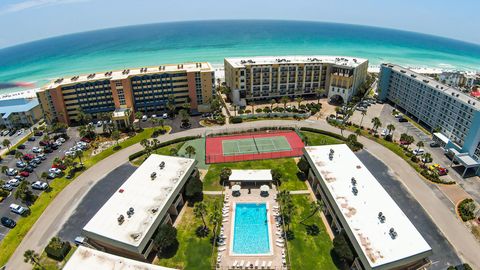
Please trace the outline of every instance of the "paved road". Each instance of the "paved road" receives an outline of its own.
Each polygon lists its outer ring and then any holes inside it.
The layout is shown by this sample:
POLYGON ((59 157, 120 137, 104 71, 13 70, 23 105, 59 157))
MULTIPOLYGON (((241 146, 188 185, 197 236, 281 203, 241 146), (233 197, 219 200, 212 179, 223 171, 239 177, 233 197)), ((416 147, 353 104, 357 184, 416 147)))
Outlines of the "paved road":
POLYGON ((366 151, 360 151, 357 156, 371 172, 412 222, 428 243, 432 247, 433 255, 429 257, 432 262, 431 270, 445 270, 451 265, 457 265, 461 263, 453 248, 438 229, 428 215, 414 198, 411 197, 401 182, 397 180, 387 166, 366 151))
MULTIPOLYGON (((125 163, 129 155, 142 149, 141 145, 137 144, 120 151, 115 154, 101 161, 91 168, 80 175, 73 183, 68 186, 54 199, 23 240, 8 262, 7 269, 27 269, 31 267, 23 262, 23 254, 25 250, 30 249, 41 251, 52 236, 56 235, 66 221, 77 207, 91 187, 116 168, 125 163)), ((477 258, 480 245, 458 218, 451 213, 448 206, 438 198, 432 190, 405 161, 379 144, 364 138, 358 138, 369 152, 383 161, 403 184, 413 198, 417 200, 437 226, 450 242, 461 258, 475 268, 480 269, 480 263, 477 258)), ((323 120, 296 121, 278 120, 276 121, 264 121, 250 122, 234 125, 237 128, 249 128, 276 125, 274 126, 292 125, 312 127, 340 133, 340 130, 330 126, 323 120)), ((207 128, 198 128, 159 137, 160 141, 166 141, 185 136, 200 135, 204 133, 207 128)), ((226 126, 208 128, 210 130, 224 130, 226 126)))
POLYGON ((107 175, 91 188, 78 205, 73 213, 61 228, 58 234, 62 239, 74 242, 75 237, 80 235, 82 229, 95 214, 106 202, 110 197, 128 178, 135 171, 136 167, 127 162, 114 170, 107 175))
MULTIPOLYGON (((42 172, 46 172, 50 169, 55 157, 59 157, 63 156, 65 151, 75 144, 76 136, 70 129, 66 132, 71 138, 63 144, 56 150, 50 154, 46 154, 46 160, 43 160, 41 164, 24 180, 31 184, 32 183, 38 180, 45 181, 40 178, 42 172)), ((13 195, 17 189, 15 188, 11 191, 11 195, 4 200, 0 205, 0 215, 1 217, 5 216, 15 220, 19 220, 20 216, 11 212, 9 208, 10 203, 14 203, 25 206, 20 199, 15 199, 13 195)), ((34 154, 31 149, 35 146, 39 147, 39 143, 42 137, 36 137, 36 141, 27 141, 23 144, 27 147, 21 150, 24 154, 34 154)), ((6 156, 6 158, 0 162, 0 166, 7 166, 10 168, 16 168, 16 163, 18 160, 13 156, 6 156)), ((10 229, 0 225, 0 241, 3 239, 10 229)), ((14 177, 9 177, 4 174, 0 174, 0 179, 7 180, 14 177)), ((33 194, 39 194, 43 191, 33 190, 33 194)))

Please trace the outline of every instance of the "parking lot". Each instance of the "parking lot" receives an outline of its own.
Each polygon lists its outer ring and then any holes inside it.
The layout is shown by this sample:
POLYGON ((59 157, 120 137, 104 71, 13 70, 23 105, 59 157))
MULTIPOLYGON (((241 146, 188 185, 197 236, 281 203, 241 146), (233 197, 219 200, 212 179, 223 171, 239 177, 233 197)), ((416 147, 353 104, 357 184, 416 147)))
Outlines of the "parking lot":
MULTIPOLYGON (((30 187, 34 181, 46 181, 41 178, 41 174, 48 171, 51 167, 54 159, 57 157, 63 157, 65 152, 79 140, 77 133, 72 129, 67 129, 67 135, 71 138, 64 143, 51 153, 46 154, 46 159, 41 162, 28 177, 23 180, 28 182, 30 187)), ((14 196, 16 190, 16 186, 11 192, 11 193, 0 205, 0 217, 8 217, 15 220, 19 220, 20 216, 11 212, 9 208, 10 204, 15 203, 25 207, 25 204, 19 199, 15 199, 14 196)), ((19 150, 24 154, 38 155, 32 152, 32 147, 39 147, 39 144, 43 136, 36 137, 35 141, 27 141, 24 143, 25 149, 19 150)), ((8 155, 1 161, 0 166, 6 166, 9 168, 14 168, 20 171, 16 164, 18 160, 12 155, 8 155)), ((5 235, 9 229, 3 226, 0 226, 0 241, 5 235)), ((2 173, 0 179, 7 181, 13 177, 8 176, 2 173)), ((37 195, 43 191, 32 189, 33 193, 37 195)))
MULTIPOLYGON (((356 154, 365 165, 411 221, 427 242, 431 246, 433 253, 429 258, 432 262, 432 266, 427 269, 437 270, 445 270, 451 265, 459 265, 461 261, 451 245, 446 239, 438 228, 418 202, 410 196, 408 191, 404 187, 401 182, 397 180, 387 166, 366 151, 362 151, 356 154)), ((449 203, 447 200, 445 203, 449 203)))
POLYGON ((107 175, 94 186, 89 191, 83 198, 77 207, 75 211, 63 225, 58 234, 63 240, 74 242, 75 237, 81 235, 82 229, 95 214, 105 203, 110 197, 128 178, 135 171, 136 167, 127 162, 123 165, 117 168, 107 175))

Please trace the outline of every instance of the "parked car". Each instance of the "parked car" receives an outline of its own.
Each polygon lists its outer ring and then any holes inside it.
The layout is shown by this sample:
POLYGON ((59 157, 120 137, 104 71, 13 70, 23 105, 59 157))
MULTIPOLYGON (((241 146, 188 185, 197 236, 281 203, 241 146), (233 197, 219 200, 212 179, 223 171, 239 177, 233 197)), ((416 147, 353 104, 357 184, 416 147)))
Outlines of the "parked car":
POLYGON ((42 151, 42 149, 38 147, 33 147, 32 150, 34 153, 41 153, 42 151))
POLYGON ((432 148, 439 147, 440 146, 438 142, 434 141, 429 144, 431 148, 432 146, 432 148))
POLYGON ((47 175, 47 179, 54 179, 58 176, 54 173, 50 173, 47 175))
POLYGON ((9 176, 15 176, 19 173, 18 172, 16 169, 12 168, 8 168, 6 171, 6 175, 9 176))
POLYGON ((29 161, 33 159, 34 157, 35 159, 35 156, 31 154, 25 154, 23 157, 24 160, 29 161))
POLYGON ((53 173, 57 175, 61 174, 62 172, 63 171, 58 168, 50 168, 49 171, 49 173, 53 173))
POLYGON ((148 120, 148 116, 147 115, 143 115, 141 119, 144 123, 146 121, 148 120))
POLYGON ((17 161, 16 163, 16 167, 21 168, 22 168, 26 167, 26 163, 25 163, 22 161, 17 161))
POLYGON ((38 166, 35 162, 30 161, 28 164, 28 166, 35 168, 39 167, 38 166))
POLYGON ((41 146, 45 146, 49 144, 49 142, 47 141, 40 141, 39 145, 41 146))
POLYGON ((33 189, 42 190, 46 190, 48 188, 48 184, 45 182, 39 181, 35 181, 37 182, 32 183, 32 187, 33 189))
POLYGON ((76 238, 75 236, 74 242, 77 246, 79 245, 83 245, 85 243, 86 239, 85 237, 81 236, 77 236, 76 238))
POLYGON ((16 132, 15 128, 14 130, 13 128, 8 134, 8 136, 13 136, 16 132))
POLYGON ((17 149, 24 149, 27 147, 23 144, 22 144, 18 146, 17 149))
POLYGON ((32 136, 33 137, 29 137, 28 140, 29 141, 35 141, 36 139, 36 138, 32 136))
POLYGON ((9 180, 8 180, 6 184, 10 185, 14 187, 18 187, 19 186, 21 181, 18 179, 11 179, 9 180))
POLYGON ((162 116, 163 119, 167 119, 168 117, 168 113, 164 113, 162 116))
POLYGON ((63 143, 67 140, 64 139, 66 138, 60 137, 56 140, 59 141, 62 143, 63 143))
POLYGON ((41 164, 42 162, 43 161, 39 158, 37 157, 33 159, 32 158, 32 162, 33 162, 37 164, 41 164))
POLYGON ((10 228, 14 228, 16 226, 16 222, 14 220, 7 217, 2 217, 1 220, 1 224, 6 227, 10 228))
POLYGON ((28 210, 28 208, 15 204, 11 204, 10 206, 10 210, 14 213, 21 215, 25 214, 28 210))
POLYGON ((397 121, 402 122, 408 122, 408 120, 402 117, 397 119, 399 120, 397 121))
POLYGON ((89 143, 92 141, 88 138, 84 137, 82 137, 80 141, 88 143, 89 143))
POLYGON ((8 191, 12 191, 14 188, 15 187, 9 184, 3 184, 1 188, 8 191))
POLYGON ((417 149, 413 150, 413 154, 417 156, 419 155, 423 155, 425 152, 425 150, 421 148, 419 149, 417 149))
POLYGON ((42 131, 38 131, 34 133, 34 136, 38 136, 36 137, 41 136, 43 135, 43 132, 42 131))
POLYGON ((21 170, 24 171, 31 173, 35 170, 34 169, 32 166, 29 165, 27 166, 26 167, 21 170))
POLYGON ((13 178, 20 181, 26 180, 25 179, 25 177, 21 176, 22 175, 18 175, 13 178))
POLYGON ((446 175, 448 174, 448 170, 447 168, 439 167, 437 170, 438 174, 441 176, 446 175))
POLYGON ((39 155, 38 153, 37 158, 41 158, 39 159, 44 160, 46 159, 46 155, 43 153, 40 154, 39 155))
POLYGON ((156 114, 152 115, 151 118, 154 118, 152 119, 157 118, 157 115, 156 114))
POLYGON ((23 177, 27 177, 31 174, 27 171, 22 171, 22 173, 21 171, 19 175, 23 177))

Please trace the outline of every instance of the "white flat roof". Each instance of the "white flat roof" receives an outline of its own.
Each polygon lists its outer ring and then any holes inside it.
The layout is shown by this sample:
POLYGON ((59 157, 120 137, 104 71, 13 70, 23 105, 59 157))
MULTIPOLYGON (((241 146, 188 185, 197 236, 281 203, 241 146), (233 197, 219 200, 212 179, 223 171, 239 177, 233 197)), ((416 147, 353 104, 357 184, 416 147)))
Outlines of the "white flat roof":
POLYGON ((446 136, 439 132, 435 133, 433 133, 434 136, 438 138, 445 143, 448 143, 449 141, 449 140, 446 136))
POLYGON ((68 77, 64 77, 62 80, 58 79, 53 80, 43 87, 45 89, 49 89, 57 87, 57 86, 70 85, 78 83, 90 81, 109 80, 118 80, 127 78, 133 76, 138 75, 142 75, 162 73, 184 72, 209 71, 214 71, 210 63, 206 62, 193 62, 191 63, 169 64, 161 64, 158 66, 151 66, 128 69, 129 73, 125 73, 124 70, 108 71, 100 72, 96 73, 84 74, 76 76, 68 77))
POLYGON ((266 169, 268 170, 232 170, 232 173, 229 178, 229 181, 272 181, 272 179, 271 170, 266 169))
POLYGON ((238 68, 244 67, 248 65, 259 65, 282 64, 294 64, 317 63, 323 63, 334 64, 339 66, 356 67, 361 64, 369 60, 366 59, 353 57, 339 56, 313 55, 309 56, 297 55, 299 56, 263 56, 243 57, 239 57, 225 58, 225 61, 229 62, 233 67, 238 68))
POLYGON ((345 229, 355 236, 352 242, 356 242, 356 246, 361 248, 362 257, 366 257, 371 268, 375 268, 387 264, 399 261, 422 253, 429 252, 431 248, 408 218, 365 166, 345 144, 305 147, 306 154, 314 165, 317 172, 321 176, 320 180, 328 190, 327 195, 332 197, 336 206, 341 212, 340 220, 346 220, 345 229), (352 193, 352 177, 356 178, 357 196, 352 193), (394 240, 389 233, 391 227, 397 232, 397 236, 394 240), (386 218, 384 223, 381 223, 378 217, 380 211, 386 218), (329 159, 330 148, 334 150, 333 159, 329 159))
POLYGON ((86 236, 104 241, 109 241, 109 243, 128 249, 131 247, 136 250, 140 245, 145 245, 149 238, 145 239, 146 235, 153 233, 152 226, 162 218, 170 205, 171 201, 176 198, 171 198, 173 194, 178 194, 193 168, 195 163, 193 159, 152 154, 125 182, 110 198, 95 215, 85 226, 83 230, 86 236), (134 210, 134 214, 129 219, 127 212, 131 206, 134 210), (117 218, 121 215, 125 216, 122 224, 120 226, 117 218), (156 176, 153 181, 151 176, 152 172, 156 172, 156 176), (159 163, 165 162, 164 168, 160 169, 159 163))
POLYGON ((88 269, 107 270, 124 270, 128 269, 137 270, 173 270, 173 268, 169 268, 146 263, 122 257, 106 253, 96 250, 88 248, 80 245, 62 269, 65 270, 83 270, 88 269))

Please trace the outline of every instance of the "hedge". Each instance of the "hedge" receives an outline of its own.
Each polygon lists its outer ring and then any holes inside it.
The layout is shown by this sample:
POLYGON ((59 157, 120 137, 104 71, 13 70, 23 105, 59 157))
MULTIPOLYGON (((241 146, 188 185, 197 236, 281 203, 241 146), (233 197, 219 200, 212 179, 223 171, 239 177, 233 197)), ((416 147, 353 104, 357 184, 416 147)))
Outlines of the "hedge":
POLYGON ((67 241, 63 241, 59 238, 57 237, 53 237, 50 241, 48 245, 45 249, 45 251, 49 257, 60 261, 63 260, 70 250, 71 248, 70 243, 67 241))
POLYGON ((305 127, 301 127, 300 129, 301 131, 305 131, 317 133, 332 137, 340 140, 346 142, 348 146, 353 150, 351 151, 357 151, 361 149, 363 149, 363 144, 357 141, 353 142, 351 142, 346 138, 338 134, 331 132, 323 130, 321 130, 313 128, 305 127))
POLYGON ((243 121, 244 120, 240 117, 232 117, 230 120, 230 122, 234 124, 238 123, 242 123, 243 121))
POLYGON ((476 209, 475 203, 472 198, 469 198, 462 200, 459 204, 457 208, 457 209, 460 216, 464 222, 475 218, 475 207, 476 209))
MULTIPOLYGON (((180 142, 188 141, 191 140, 196 139, 201 137, 199 136, 189 136, 185 137, 179 138, 176 139, 160 143, 155 147, 152 149, 154 150, 173 144, 180 142)), ((146 154, 146 152, 145 150, 141 150, 141 151, 135 153, 129 156, 129 161, 131 161, 146 154)))

